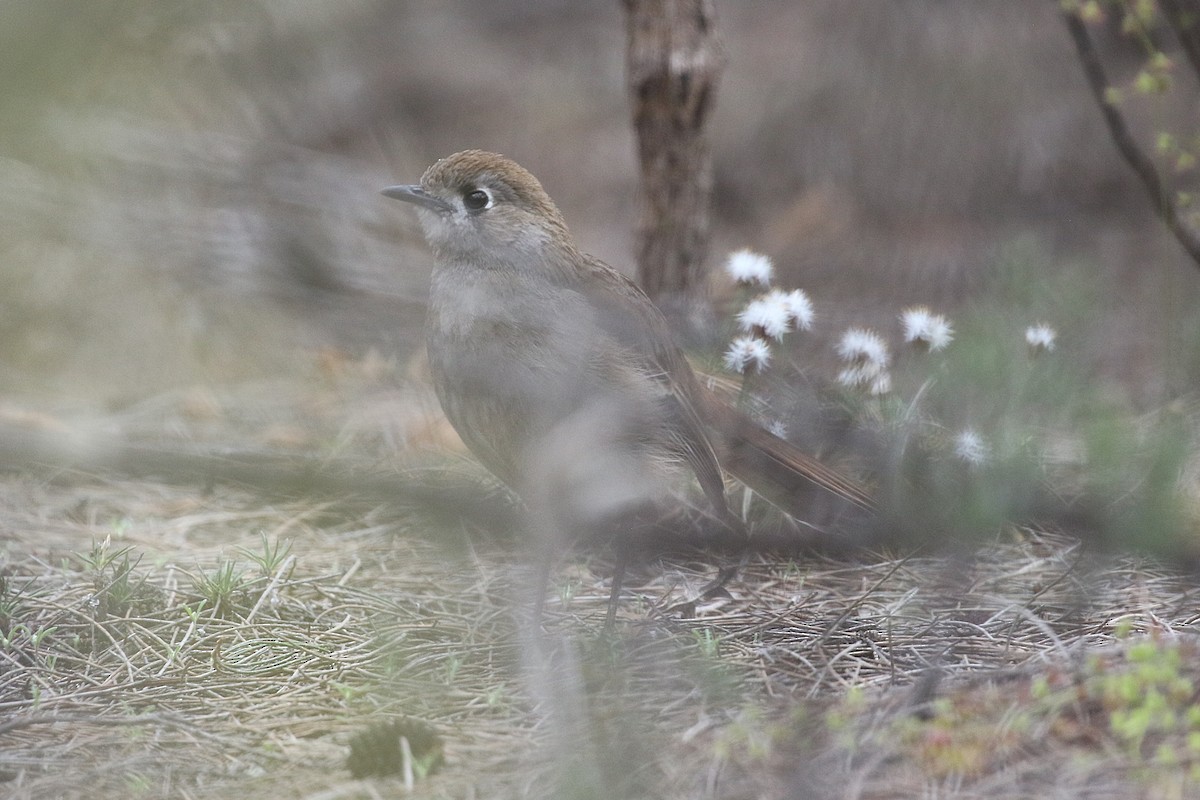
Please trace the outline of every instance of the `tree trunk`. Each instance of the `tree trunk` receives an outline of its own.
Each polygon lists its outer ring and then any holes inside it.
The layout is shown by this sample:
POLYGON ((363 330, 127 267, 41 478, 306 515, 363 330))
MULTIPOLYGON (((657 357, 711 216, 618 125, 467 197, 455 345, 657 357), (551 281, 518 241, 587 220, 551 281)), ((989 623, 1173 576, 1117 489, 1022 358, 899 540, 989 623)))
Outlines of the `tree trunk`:
POLYGON ((623 0, 627 23, 627 70, 641 175, 637 252, 638 280, 644 290, 673 318, 688 317, 705 302, 704 264, 708 249, 712 182, 711 153, 703 131, 713 103, 724 56, 714 26, 714 15, 709 0, 623 0))

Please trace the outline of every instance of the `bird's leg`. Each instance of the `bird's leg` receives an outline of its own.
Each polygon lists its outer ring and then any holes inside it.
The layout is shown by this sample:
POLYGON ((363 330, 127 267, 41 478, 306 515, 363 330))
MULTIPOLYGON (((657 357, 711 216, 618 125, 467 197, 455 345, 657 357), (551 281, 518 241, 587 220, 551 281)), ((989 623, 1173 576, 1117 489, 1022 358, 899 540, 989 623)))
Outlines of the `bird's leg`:
POLYGON ((549 587, 553 558, 553 554, 549 548, 541 548, 537 559, 534 585, 536 594, 534 599, 533 614, 533 629, 540 632, 542 623, 547 592, 549 587))
POLYGON ((705 600, 714 596, 725 588, 726 584, 738 577, 740 570, 745 567, 749 560, 749 550, 746 550, 738 562, 719 567, 717 576, 707 584, 701 588, 697 596, 697 600, 705 600))
POLYGON ((616 609, 618 604, 624 575, 629 559, 629 545, 622 536, 618 536, 615 542, 615 558, 614 569, 605 625, 605 629, 611 629, 615 622, 616 609))

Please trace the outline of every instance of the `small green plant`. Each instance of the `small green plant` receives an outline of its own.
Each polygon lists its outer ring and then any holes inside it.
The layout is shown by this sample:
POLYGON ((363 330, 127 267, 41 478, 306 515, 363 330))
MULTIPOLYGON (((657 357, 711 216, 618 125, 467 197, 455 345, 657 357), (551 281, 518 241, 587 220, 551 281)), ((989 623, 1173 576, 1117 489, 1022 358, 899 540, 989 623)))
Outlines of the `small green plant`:
POLYGON ((0 574, 0 632, 8 630, 15 619, 19 618, 22 612, 22 594, 13 587, 8 576, 0 574))
POLYGON ((351 704, 353 701, 368 694, 369 690, 365 687, 350 684, 338 681, 331 681, 329 685, 337 692, 342 702, 347 705, 351 704))
POLYGON ((417 780, 424 780, 441 766, 443 757, 440 751, 427 753, 421 756, 411 755, 411 746, 406 738, 402 742, 406 752, 406 758, 410 758, 413 771, 417 780))
POLYGON ((153 793, 155 786, 153 780, 148 776, 138 773, 133 773, 125 777, 127 791, 134 796, 143 796, 153 793))
POLYGON ((838 737, 840 742, 847 748, 853 748, 857 740, 857 732, 855 724, 867 707, 867 694, 861 686, 854 685, 849 688, 839 702, 830 708, 824 715, 824 721, 829 730, 838 737))
POLYGON ((33 647, 39 646, 44 638, 52 634, 57 630, 56 626, 51 626, 44 628, 32 628, 27 624, 23 622, 12 625, 6 629, 0 629, 0 649, 7 649, 28 644, 33 647))
POLYGON ((99 543, 93 540, 92 549, 86 554, 77 555, 79 559, 83 564, 87 572, 98 574, 105 573, 111 569, 119 558, 128 558, 133 549, 129 546, 113 549, 111 534, 99 543))
MULTIPOLYGON (((1032 715, 1011 708, 1010 700, 996 686, 934 699, 920 714, 905 714, 892 720, 882 733, 886 739, 899 745, 903 752, 910 753, 927 774, 941 778, 974 778, 986 773, 1001 763, 1021 747, 1032 724, 1032 715)), ((840 733, 843 739, 857 729, 852 724, 840 733)))
POLYGON ((197 624, 204 610, 208 605, 208 600, 203 597, 194 609, 190 604, 181 604, 181 607, 192 624, 197 624))
POLYGON ((719 640, 709 628, 692 630, 692 635, 697 645, 702 656, 707 659, 716 659, 719 655, 719 640))
POLYGON ((1036 703, 1037 715, 1051 720, 1050 729, 1067 731, 1070 738, 1078 735, 1072 732, 1084 729, 1109 738, 1141 779, 1156 785, 1163 781, 1200 781, 1200 695, 1188 669, 1198 656, 1195 646, 1150 638, 1130 642, 1129 619, 1117 623, 1117 638, 1127 644, 1122 655, 1093 655, 1085 661, 1079 673, 1066 680, 1062 674, 1041 679, 1031 686, 1030 696, 1036 703))
POLYGON ((1105 670, 1097 664, 1092 665, 1096 673, 1090 682, 1089 689, 1107 711, 1111 732, 1133 758, 1156 763, 1165 760, 1178 764, 1193 759, 1197 753, 1179 753, 1179 747, 1189 749, 1192 742, 1200 738, 1200 704, 1193 681, 1182 672, 1183 655, 1179 647, 1148 640, 1132 644, 1126 654, 1128 668, 1121 670, 1105 670))
POLYGON ((93 593, 88 602, 97 621, 103 621, 111 617, 120 618, 141 613, 144 609, 155 607, 162 598, 158 589, 148 584, 146 575, 140 575, 135 571, 141 560, 141 555, 134 555, 132 547, 112 548, 110 536, 98 544, 93 541, 93 546, 87 554, 78 556, 86 571, 92 575, 93 593))
POLYGON ((688 674, 706 698, 718 703, 730 702, 738 694, 739 680, 738 673, 728 661, 722 657, 720 637, 709 627, 691 630, 692 639, 696 647, 696 656, 685 660, 689 667, 688 674))
POLYGON ((572 578, 565 581, 559 585, 558 592, 561 605, 564 609, 567 608, 578 592, 582 582, 577 579, 572 578))
POLYGON ((488 689, 484 698, 484 704, 489 708, 500 708, 507 707, 511 701, 511 695, 509 689, 506 684, 500 683, 488 689))
POLYGON ((246 548, 238 548, 239 552, 258 566, 263 576, 268 578, 274 576, 277 570, 284 564, 291 552, 291 541, 287 539, 277 539, 272 542, 267 537, 265 533, 260 532, 260 547, 257 551, 246 548))
POLYGON ((740 709, 729 724, 723 727, 715 742, 715 753, 724 759, 733 759, 743 763, 765 763, 774 751, 783 732, 779 726, 766 719, 760 707, 751 705, 740 709))
POLYGON ((195 587, 215 616, 228 619, 235 611, 241 610, 246 600, 245 586, 246 582, 245 575, 233 560, 222 559, 212 572, 201 571, 195 580, 195 587))
POLYGON ((452 653, 445 658, 445 681, 448 685, 453 684, 460 671, 463 664, 462 658, 456 653, 452 653))

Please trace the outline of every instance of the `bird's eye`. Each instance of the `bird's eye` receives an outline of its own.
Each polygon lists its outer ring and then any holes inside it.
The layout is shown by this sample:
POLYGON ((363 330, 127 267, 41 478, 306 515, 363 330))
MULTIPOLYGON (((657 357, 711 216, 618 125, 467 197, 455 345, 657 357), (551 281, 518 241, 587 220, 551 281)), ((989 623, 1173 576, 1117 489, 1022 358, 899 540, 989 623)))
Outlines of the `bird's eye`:
POLYGON ((474 189, 463 194, 463 203, 466 208, 471 211, 479 211, 489 206, 491 202, 491 198, 487 191, 480 189, 474 189))

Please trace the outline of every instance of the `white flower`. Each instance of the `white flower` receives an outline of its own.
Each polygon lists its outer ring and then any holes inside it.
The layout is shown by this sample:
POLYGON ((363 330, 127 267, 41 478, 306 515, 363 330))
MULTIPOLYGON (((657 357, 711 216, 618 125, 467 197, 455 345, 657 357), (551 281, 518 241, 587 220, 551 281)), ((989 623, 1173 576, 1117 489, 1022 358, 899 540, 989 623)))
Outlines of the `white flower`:
POLYGON ((771 261, 767 256, 756 253, 748 249, 743 249, 730 254, 726 263, 726 271, 734 281, 744 284, 759 284, 763 286, 769 286, 772 278, 773 269, 771 261))
POLYGON ((786 439, 787 433, 787 428, 780 420, 771 420, 766 426, 768 431, 779 438, 786 439))
POLYGON ((743 336, 733 340, 724 357, 724 363, 727 369, 740 373, 751 371, 761 372, 768 366, 770 359, 770 348, 767 343, 755 337, 743 336))
POLYGON ((880 336, 872 331, 861 328, 851 328, 844 333, 837 346, 838 355, 851 365, 864 368, 870 372, 870 378, 887 368, 890 360, 886 344, 880 336))
POLYGON ((975 466, 983 464, 989 458, 990 448, 974 430, 968 428, 961 431, 956 437, 954 450, 957 457, 968 464, 975 466))
POLYGON ((765 336, 779 340, 790 329, 791 321, 788 314, 788 310, 783 303, 779 301, 777 293, 773 292, 754 299, 738 314, 739 325, 743 331, 752 332, 757 329, 762 331, 765 336))
POLYGON ((886 394, 890 392, 892 388, 892 381, 890 373, 886 370, 881 370, 872 378, 868 387, 869 394, 876 396, 886 394))
POLYGON ((872 331, 861 328, 850 328, 843 334, 837 345, 838 355, 849 364, 838 374, 838 382, 850 388, 865 388, 871 395, 881 395, 890 392, 892 388, 892 378, 887 368, 890 360, 886 344, 880 336, 872 331))
POLYGON ((1040 323, 1025 330, 1025 340, 1034 354, 1044 351, 1053 351, 1055 347, 1055 340, 1058 334, 1051 326, 1045 323, 1040 323))
POLYGON ((793 329, 804 330, 811 328, 814 313, 811 301, 803 291, 798 289, 788 292, 774 289, 749 302, 738 315, 739 326, 744 332, 757 333, 780 341, 785 333, 793 329))
POLYGON ((892 390, 892 379, 889 371, 872 364, 863 363, 853 365, 840 370, 837 381, 848 388, 865 388, 869 394, 876 395, 886 394, 892 390))
POLYGON ((777 289, 774 293, 779 293, 779 301, 785 308, 789 319, 797 330, 809 330, 812 326, 814 315, 814 309, 811 301, 805 292, 799 288, 785 294, 777 289))
POLYGON ((922 346, 932 352, 945 348, 953 339, 953 331, 949 322, 944 316, 932 313, 927 307, 919 306, 905 310, 900 316, 906 342, 922 346))
POLYGON ((864 385, 870 381, 872 376, 867 370, 860 366, 853 366, 845 368, 839 372, 837 379, 840 384, 849 388, 855 388, 864 385))

